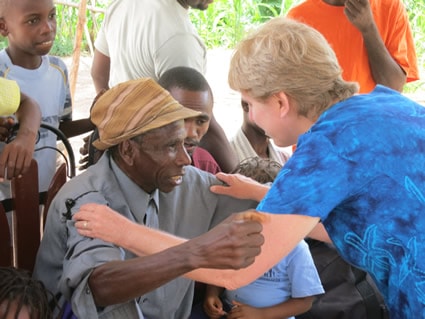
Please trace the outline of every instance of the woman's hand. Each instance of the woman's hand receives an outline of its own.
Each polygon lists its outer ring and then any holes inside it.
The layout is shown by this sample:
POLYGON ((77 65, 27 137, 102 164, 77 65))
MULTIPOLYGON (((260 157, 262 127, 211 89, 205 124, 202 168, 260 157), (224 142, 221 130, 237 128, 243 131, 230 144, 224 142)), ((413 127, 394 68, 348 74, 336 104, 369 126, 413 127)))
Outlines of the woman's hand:
POLYGON ((257 201, 261 201, 269 189, 269 186, 264 185, 259 183, 252 179, 240 174, 231 174, 219 173, 215 176, 227 185, 214 185, 209 188, 213 193, 231 196, 236 198, 243 199, 249 199, 257 201))
POLYGON ((123 242, 125 233, 123 230, 132 222, 122 215, 116 212, 107 206, 98 204, 90 203, 92 204, 86 204, 81 206, 79 211, 72 217, 75 221, 75 226, 79 234, 88 237, 96 238, 113 243, 119 246, 123 246, 123 242))

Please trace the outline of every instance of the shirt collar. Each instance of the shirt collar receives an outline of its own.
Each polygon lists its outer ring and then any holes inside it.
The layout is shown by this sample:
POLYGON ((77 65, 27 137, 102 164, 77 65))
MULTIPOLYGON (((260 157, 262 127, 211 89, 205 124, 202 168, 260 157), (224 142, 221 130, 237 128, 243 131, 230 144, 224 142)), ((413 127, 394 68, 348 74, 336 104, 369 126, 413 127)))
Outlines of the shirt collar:
POLYGON ((120 169, 111 156, 110 157, 110 165, 113 172, 117 180, 121 190, 128 205, 133 215, 138 223, 143 224, 143 219, 148 205, 150 200, 153 199, 159 212, 159 190, 157 189, 151 194, 147 193, 136 184, 120 169))

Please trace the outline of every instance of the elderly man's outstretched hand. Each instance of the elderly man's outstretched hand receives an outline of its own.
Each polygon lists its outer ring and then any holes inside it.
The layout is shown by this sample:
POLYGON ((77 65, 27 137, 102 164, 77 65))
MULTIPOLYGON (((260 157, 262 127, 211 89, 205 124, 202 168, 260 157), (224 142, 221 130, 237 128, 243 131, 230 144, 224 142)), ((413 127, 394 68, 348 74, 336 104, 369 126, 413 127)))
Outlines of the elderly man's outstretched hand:
POLYGON ((265 220, 265 216, 255 211, 245 211, 247 212, 233 214, 221 223, 206 233, 185 243, 191 247, 189 248, 196 264, 196 268, 236 269, 244 268, 252 264, 261 251, 261 246, 264 242, 264 238, 261 233, 262 229, 261 221, 265 220))
POLYGON ((138 225, 106 206, 93 203, 82 205, 79 211, 73 217, 77 231, 84 236, 101 239, 131 250, 138 255, 150 254, 180 244, 181 253, 186 255, 193 269, 202 268, 231 269, 238 269, 246 267, 253 263, 256 256, 260 254, 264 238, 262 234, 262 223, 266 221, 267 216, 252 210, 233 214, 208 232, 190 240, 180 238, 138 225), (149 238, 153 232, 158 234, 149 238), (149 249, 153 245, 158 248, 149 249), (153 244, 148 245, 148 241, 153 244))

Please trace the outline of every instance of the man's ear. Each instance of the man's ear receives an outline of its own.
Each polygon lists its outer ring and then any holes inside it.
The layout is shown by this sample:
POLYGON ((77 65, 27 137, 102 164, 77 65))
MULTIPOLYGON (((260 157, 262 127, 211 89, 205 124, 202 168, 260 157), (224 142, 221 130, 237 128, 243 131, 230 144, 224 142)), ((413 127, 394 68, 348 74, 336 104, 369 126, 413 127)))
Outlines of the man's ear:
POLYGON ((134 148, 134 144, 129 140, 125 140, 118 145, 118 152, 119 150, 120 157, 126 164, 130 166, 133 165, 134 159, 134 153, 135 149, 134 148))
POLYGON ((290 107, 290 102, 288 96, 282 91, 279 92, 274 94, 279 104, 280 114, 280 116, 281 118, 286 116, 290 111, 291 105, 290 107))
POLYGON ((8 31, 6 22, 4 18, 2 16, 0 19, 0 33, 3 37, 7 37, 9 33, 8 31))

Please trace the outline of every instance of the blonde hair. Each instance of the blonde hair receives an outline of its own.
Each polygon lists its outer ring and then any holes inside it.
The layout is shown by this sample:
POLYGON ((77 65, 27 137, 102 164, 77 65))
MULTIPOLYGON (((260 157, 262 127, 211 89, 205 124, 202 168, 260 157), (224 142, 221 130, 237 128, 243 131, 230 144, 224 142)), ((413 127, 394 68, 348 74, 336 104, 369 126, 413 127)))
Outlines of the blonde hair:
POLYGON ((298 107, 298 114, 305 116, 317 116, 336 102, 352 96, 358 89, 358 83, 344 81, 341 75, 342 71, 337 61, 335 54, 325 39, 319 32, 304 24, 284 17, 278 17, 267 22, 256 31, 247 37, 238 44, 231 60, 228 78, 230 87, 235 90, 248 92, 252 97, 260 100, 265 99, 278 92, 283 91, 298 107))

